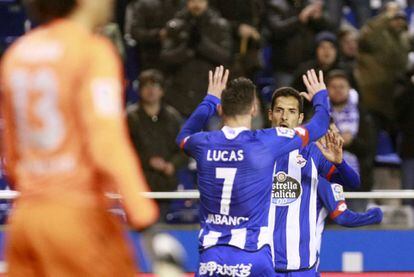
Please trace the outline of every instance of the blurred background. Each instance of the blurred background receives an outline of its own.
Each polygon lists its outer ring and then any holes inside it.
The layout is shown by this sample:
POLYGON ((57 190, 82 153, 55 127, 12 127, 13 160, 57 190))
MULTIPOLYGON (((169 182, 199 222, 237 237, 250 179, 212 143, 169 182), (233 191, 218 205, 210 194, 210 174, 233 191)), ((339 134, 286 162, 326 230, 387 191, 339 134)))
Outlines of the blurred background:
MULTIPOLYGON (((124 63, 126 88, 125 105, 131 139, 141 158, 147 180, 153 192, 183 192, 197 190, 195 162, 185 157, 176 146, 174 140, 182 124, 206 94, 208 70, 222 63, 231 70, 231 78, 242 76, 250 77, 257 86, 258 113, 254 120, 254 128, 268 127, 267 111, 274 88, 288 85, 304 92, 301 75, 310 68, 321 69, 327 77, 333 119, 345 141, 345 159, 362 177, 362 192, 379 191, 382 196, 387 195, 387 190, 410 190, 414 190, 414 1, 357 0, 117 0, 113 20, 98 31, 109 38, 115 45, 124 63)), ((329 272, 391 272, 414 271, 414 199, 379 199, 360 192, 358 200, 349 193, 348 202, 351 209, 361 212, 372 206, 380 206, 384 212, 384 220, 380 226, 349 230, 332 224, 327 226, 322 245, 321 270, 329 272)), ((158 199, 162 214, 157 224, 146 232, 129 234, 143 272, 174 272, 194 272, 197 262, 198 203, 196 199, 158 199)), ((0 0, 0 57, 13 42, 37 24, 28 19, 20 0, 0 0)), ((11 205, 9 200, 0 200, 0 220, 4 223, 11 205)), ((209 124, 209 130, 221 128, 220 118, 214 118, 209 124)), ((8 190, 8 185, 0 164, 0 187, 8 190)), ((122 215, 123 211, 114 206, 113 212, 122 215)), ((310 117, 312 112, 308 104, 306 118, 310 117)), ((0 249, 4 241, 0 235, 0 249)))

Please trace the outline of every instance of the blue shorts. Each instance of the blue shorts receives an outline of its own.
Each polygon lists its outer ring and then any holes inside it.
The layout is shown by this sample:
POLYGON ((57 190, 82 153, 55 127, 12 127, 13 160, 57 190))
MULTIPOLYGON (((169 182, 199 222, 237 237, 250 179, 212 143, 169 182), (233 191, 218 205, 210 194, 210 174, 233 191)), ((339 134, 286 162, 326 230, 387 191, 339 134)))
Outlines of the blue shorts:
POLYGON ((276 272, 274 276, 277 277, 315 277, 320 276, 318 272, 316 272, 316 268, 314 267, 308 270, 299 271, 281 272, 276 272))
POLYGON ((198 270, 194 276, 242 276, 265 277, 275 276, 272 261, 270 248, 269 246, 265 246, 259 250, 254 252, 249 252, 230 246, 215 246, 200 252, 200 261, 198 270))

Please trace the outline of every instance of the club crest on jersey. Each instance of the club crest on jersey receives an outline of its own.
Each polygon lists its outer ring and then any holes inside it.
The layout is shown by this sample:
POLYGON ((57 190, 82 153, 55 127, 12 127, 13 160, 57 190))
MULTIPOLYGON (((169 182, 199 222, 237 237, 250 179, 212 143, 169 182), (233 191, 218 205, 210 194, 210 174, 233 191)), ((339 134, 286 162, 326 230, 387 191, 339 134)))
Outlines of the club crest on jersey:
POLYGON ((301 168, 302 168, 306 165, 307 161, 303 156, 299 154, 298 156, 297 154, 296 160, 296 164, 301 168))
POLYGON ((334 196, 335 201, 344 201, 345 199, 343 188, 341 185, 337 184, 331 184, 331 188, 334 196))
POLYGON ((284 172, 282 170, 275 175, 272 187, 272 202, 278 206, 285 206, 290 204, 294 202, 301 196, 302 190, 301 184, 295 179, 291 177, 284 172))

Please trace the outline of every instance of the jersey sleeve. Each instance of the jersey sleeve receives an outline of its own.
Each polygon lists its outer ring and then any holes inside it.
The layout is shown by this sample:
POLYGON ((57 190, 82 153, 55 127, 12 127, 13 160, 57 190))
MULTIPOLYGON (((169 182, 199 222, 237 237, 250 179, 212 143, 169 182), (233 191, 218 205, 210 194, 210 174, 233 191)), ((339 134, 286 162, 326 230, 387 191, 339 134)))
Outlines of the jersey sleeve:
POLYGON ((82 88, 79 99, 79 107, 78 111, 80 124, 82 128, 81 133, 84 137, 84 142, 92 163, 100 174, 114 183, 122 196, 124 206, 131 224, 137 228, 145 227, 156 220, 158 211, 154 201, 144 198, 141 193, 149 190, 139 162, 134 152, 128 135, 126 121, 122 106, 122 73, 120 61, 111 45, 102 39, 97 41, 95 45, 91 45, 89 55, 87 59, 87 71, 82 77, 82 88))
POLYGON ((318 198, 322 201, 323 205, 328 211, 331 218, 334 219, 346 210, 347 206, 345 202, 345 198, 342 185, 337 184, 328 182, 326 179, 320 176, 318 186, 317 193, 318 191, 318 198))
POLYGON ((337 224, 348 227, 356 227, 380 223, 382 220, 383 215, 381 210, 379 208, 375 208, 371 209, 364 213, 357 213, 349 209, 346 204, 342 186, 334 183, 330 183, 326 180, 320 176, 318 187, 318 198, 328 210, 330 218, 334 220, 337 224))
POLYGON ((15 143, 17 140, 16 127, 14 121, 13 121, 11 96, 9 91, 7 87, 6 81, 5 62, 6 58, 4 58, 0 68, 0 124, 2 124, 2 128, 0 128, 0 132, 1 139, 0 143, 1 156, 4 157, 4 169, 7 174, 10 185, 15 185, 16 177, 15 170, 18 157, 15 143))
POLYGON ((313 148, 315 153, 318 157, 318 170, 319 174, 329 181, 333 183, 339 183, 345 187, 354 189, 360 187, 360 178, 359 174, 352 169, 344 160, 339 164, 334 164, 327 160, 325 157, 315 144, 313 144, 313 148))
POLYGON ((182 141, 181 148, 187 155, 195 159, 197 159, 197 156, 200 145, 199 140, 200 142, 200 137, 201 137, 203 133, 198 133, 188 136, 182 141))
POLYGON ((269 148, 269 153, 273 154, 275 158, 288 153, 296 149, 301 148, 307 145, 307 133, 306 129, 297 129, 301 131, 299 132, 294 129, 292 129, 281 127, 275 127, 277 128, 272 128, 260 130, 256 131, 256 135, 261 142, 269 148))
POLYGON ((194 140, 190 140, 191 136, 203 130, 207 124, 209 119, 216 114, 217 110, 217 105, 220 104, 220 99, 216 97, 208 94, 198 106, 185 123, 177 136, 176 141, 177 144, 188 153, 194 145, 194 140))

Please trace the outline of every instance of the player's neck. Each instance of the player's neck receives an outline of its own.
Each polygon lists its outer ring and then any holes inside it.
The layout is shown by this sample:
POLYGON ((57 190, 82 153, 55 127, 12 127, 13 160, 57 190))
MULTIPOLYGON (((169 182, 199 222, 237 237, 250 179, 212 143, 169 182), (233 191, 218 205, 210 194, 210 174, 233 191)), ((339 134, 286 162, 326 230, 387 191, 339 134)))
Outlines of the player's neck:
POLYGON ((224 116, 223 119, 224 126, 229 126, 227 127, 234 128, 245 127, 249 129, 251 129, 251 123, 252 119, 251 115, 239 115, 241 116, 236 116, 228 117, 224 116))
POLYGON ((87 30, 91 32, 95 31, 96 27, 97 27, 95 23, 90 15, 85 13, 81 10, 76 10, 78 11, 75 11, 71 14, 68 17, 69 20, 79 25, 87 30))

